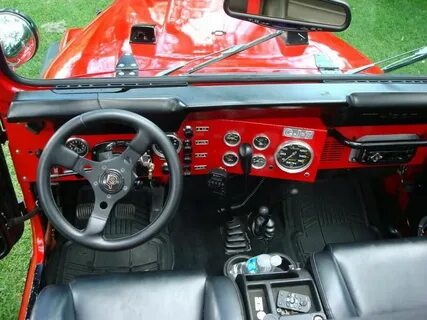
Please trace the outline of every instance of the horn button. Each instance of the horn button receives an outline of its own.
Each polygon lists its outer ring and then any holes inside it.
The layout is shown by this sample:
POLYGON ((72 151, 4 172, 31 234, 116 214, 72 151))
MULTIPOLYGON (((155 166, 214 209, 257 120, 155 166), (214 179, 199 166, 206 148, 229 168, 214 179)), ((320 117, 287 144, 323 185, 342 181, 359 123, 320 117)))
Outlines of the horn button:
POLYGON ((122 175, 119 171, 112 169, 108 169, 100 176, 99 181, 100 188, 106 193, 109 194, 115 194, 119 192, 123 189, 124 183, 124 179, 122 175))

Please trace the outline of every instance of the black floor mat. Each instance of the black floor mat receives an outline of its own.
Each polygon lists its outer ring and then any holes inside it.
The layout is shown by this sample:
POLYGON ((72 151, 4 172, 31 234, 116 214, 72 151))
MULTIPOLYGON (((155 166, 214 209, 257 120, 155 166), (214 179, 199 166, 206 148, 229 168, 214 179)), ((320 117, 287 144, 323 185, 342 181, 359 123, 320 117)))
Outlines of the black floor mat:
POLYGON ((293 250, 291 254, 303 264, 311 254, 322 250, 327 244, 373 240, 379 238, 379 234, 375 228, 371 226, 368 220, 368 215, 376 215, 375 208, 366 201, 366 196, 369 192, 369 185, 364 185, 352 179, 341 178, 332 180, 319 181, 314 184, 298 184, 286 190, 287 196, 283 204, 286 241, 290 242, 293 250))
MULTIPOLYGON (((47 282, 60 284, 67 283, 76 277, 85 275, 100 274, 108 272, 127 272, 169 270, 173 269, 174 261, 174 251, 168 232, 162 232, 156 237, 144 244, 132 249, 114 252, 108 252, 93 250, 69 241, 61 243, 48 263, 48 267, 57 272, 47 272, 50 276, 47 282)), ((149 218, 148 204, 144 199, 148 198, 141 192, 135 192, 115 206, 111 214, 104 233, 106 238, 115 238, 132 234, 142 229, 148 224, 149 218)), ((91 211, 91 204, 83 201, 90 200, 90 196, 84 190, 79 196, 79 203, 76 216, 76 225, 84 227, 91 211)))
MULTIPOLYGON (((224 238, 221 233, 222 219, 217 211, 219 203, 214 201, 214 197, 209 191, 206 185, 206 178, 202 178, 197 179, 193 178, 185 184, 185 193, 178 213, 172 227, 171 237, 175 247, 175 270, 186 270, 190 269, 199 270, 204 270, 207 274, 214 275, 222 274, 224 264, 230 256, 226 255, 224 249, 224 238)), ((243 254, 252 255, 257 255, 266 252, 281 252, 285 253, 289 251, 289 243, 284 240, 284 225, 282 220, 280 208, 278 207, 271 210, 272 215, 276 223, 276 234, 274 238, 268 245, 263 241, 254 238, 249 235, 251 243, 252 251, 243 254)), ((270 190, 276 190, 280 192, 279 185, 272 180, 270 184, 266 182, 253 199, 243 208, 241 213, 248 214, 252 211, 256 210, 262 205, 268 205, 277 200, 277 195, 270 190)), ((243 190, 243 184, 239 186, 243 190)))
POLYGON ((210 194, 205 186, 205 180, 199 179, 190 185, 186 180, 185 186, 187 191, 184 196, 179 210, 173 223, 171 236, 175 249, 175 270, 203 270, 209 274, 221 274, 224 263, 227 258, 224 252, 223 241, 220 230, 221 223, 221 219, 217 212, 217 207, 210 194))

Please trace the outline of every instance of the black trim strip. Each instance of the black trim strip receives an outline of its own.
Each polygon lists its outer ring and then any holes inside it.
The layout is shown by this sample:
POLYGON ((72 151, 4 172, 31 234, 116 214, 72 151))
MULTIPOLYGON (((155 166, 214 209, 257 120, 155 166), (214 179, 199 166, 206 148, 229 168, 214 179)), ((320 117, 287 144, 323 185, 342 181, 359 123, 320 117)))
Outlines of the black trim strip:
POLYGON ((22 92, 18 93, 9 110, 8 121, 13 122, 72 117, 88 111, 107 108, 120 108, 145 115, 150 114, 160 114, 221 109, 228 108, 246 108, 312 106, 318 107, 347 106, 347 96, 357 92, 378 93, 387 94, 395 92, 404 92, 414 94, 427 91, 427 84, 341 83, 315 83, 295 84, 288 84, 242 85, 194 86, 180 87, 140 88, 116 92, 89 90, 81 94, 78 90, 67 90, 22 92))
POLYGON ((333 137, 339 142, 344 145, 353 149, 358 149, 356 150, 364 149, 388 147, 423 147, 427 146, 427 140, 396 140, 380 141, 376 141, 364 142, 351 140, 342 135, 341 133, 334 129, 329 129, 328 134, 333 137))
POLYGON ((348 96, 347 101, 350 107, 363 108, 370 108, 374 107, 379 108, 412 108, 423 107, 427 106, 427 91, 425 92, 420 92, 414 93, 402 92, 384 93, 380 92, 366 93, 354 93, 348 96))

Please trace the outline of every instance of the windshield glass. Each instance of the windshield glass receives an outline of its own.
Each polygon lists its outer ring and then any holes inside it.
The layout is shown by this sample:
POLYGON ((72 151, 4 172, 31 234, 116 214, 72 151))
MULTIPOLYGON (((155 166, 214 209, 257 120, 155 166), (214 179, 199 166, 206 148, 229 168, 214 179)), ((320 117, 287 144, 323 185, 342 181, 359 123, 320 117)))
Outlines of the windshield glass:
MULTIPOLYGON (((277 73, 300 75, 321 74, 373 74, 392 73, 425 76, 427 72, 426 56, 427 52, 427 26, 425 22, 427 8, 425 0, 400 1, 396 0, 348 0, 352 15, 350 27, 342 32, 283 32, 231 17, 224 10, 223 0, 93 0, 54 0, 44 1, 22 0, 0 0, 0 8, 8 8, 0 11, 0 41, 11 69, 24 77, 50 79, 124 77, 170 77, 188 74, 277 73), (22 19, 31 19, 35 24, 18 25, 22 19), (18 9, 17 18, 10 11, 18 9), (32 37, 36 25, 38 32, 32 37)), ((288 0, 274 0, 276 4, 288 0)), ((265 2, 266 0, 247 0, 265 2)))

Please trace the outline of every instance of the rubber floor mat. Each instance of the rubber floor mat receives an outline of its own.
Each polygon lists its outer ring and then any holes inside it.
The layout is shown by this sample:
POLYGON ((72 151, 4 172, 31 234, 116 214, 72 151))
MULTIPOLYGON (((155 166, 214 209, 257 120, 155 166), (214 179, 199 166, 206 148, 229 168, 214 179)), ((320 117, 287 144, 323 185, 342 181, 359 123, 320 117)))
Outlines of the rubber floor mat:
MULTIPOLYGON (((63 242, 54 255, 48 265, 57 270, 47 282, 62 284, 67 283, 76 277, 80 276, 116 272, 131 272, 165 270, 172 270, 174 265, 174 250, 168 233, 162 232, 151 240, 133 249, 114 252, 99 251, 90 249, 70 241, 63 242)), ((105 228, 104 237, 109 238, 117 238, 132 234, 144 228, 149 223, 149 205, 144 201, 145 197, 137 192, 116 205, 105 228)), ((85 203, 80 202, 91 198, 84 192, 79 195, 79 204, 76 210, 76 225, 80 227, 85 226, 93 205, 89 202, 85 203)))
POLYGON ((292 245, 296 259, 304 264, 312 253, 321 251, 327 244, 373 240, 379 238, 379 234, 376 229, 369 224, 368 214, 377 214, 370 211, 375 210, 374 206, 368 206, 364 195, 368 192, 369 185, 363 185, 351 179, 336 179, 317 182, 313 184, 299 184, 286 191, 289 195, 284 202, 284 217, 287 239, 292 245))

